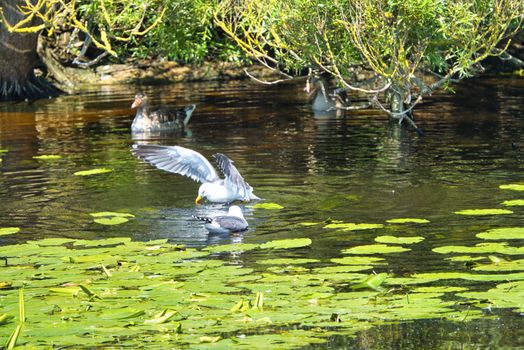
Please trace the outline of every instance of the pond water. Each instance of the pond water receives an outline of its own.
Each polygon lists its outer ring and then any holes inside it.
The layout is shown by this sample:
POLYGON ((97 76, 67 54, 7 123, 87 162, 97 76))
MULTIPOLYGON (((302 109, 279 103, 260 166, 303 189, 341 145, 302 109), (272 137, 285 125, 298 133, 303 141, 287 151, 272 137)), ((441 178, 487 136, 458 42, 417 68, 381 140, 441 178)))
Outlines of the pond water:
MULTIPOLYGON (((124 236, 136 241, 164 239, 195 248, 241 242, 259 244, 278 239, 311 238, 312 244, 306 248, 269 252, 260 250, 222 257, 242 266, 257 268, 257 260, 273 258, 308 258, 320 260, 314 267, 322 267, 331 259, 346 256, 343 250, 373 244, 378 236, 423 237, 423 242, 406 245, 411 251, 375 255, 384 258, 387 264, 373 268, 377 272, 386 272, 395 278, 438 272, 487 274, 500 272, 473 271, 473 264, 450 260, 448 255, 432 249, 448 246, 472 246, 487 242, 475 236, 481 232, 498 228, 523 226, 523 206, 504 206, 505 201, 524 199, 524 192, 500 189, 500 185, 523 183, 524 165, 524 79, 515 77, 490 77, 461 83, 455 95, 440 93, 427 98, 414 114, 426 136, 420 137, 411 129, 388 122, 387 117, 373 110, 346 113, 345 117, 314 116, 304 96, 302 83, 266 86, 246 81, 180 84, 163 86, 117 86, 94 88, 52 100, 0 105, 0 149, 7 151, 0 154, 0 227, 20 227, 18 234, 0 236, 0 244, 5 246, 45 238, 97 239, 124 236), (221 205, 194 205, 198 184, 187 178, 159 170, 133 157, 129 149, 136 141, 188 147, 209 157, 217 151, 228 155, 264 203, 275 203, 284 207, 278 210, 255 208, 252 203, 243 206, 250 230, 240 235, 210 235, 192 215, 205 216, 216 215, 227 210, 221 205), (197 105, 187 132, 146 140, 133 139, 129 129, 135 113, 129 108, 135 94, 139 90, 146 92, 154 104, 197 105), (106 211, 132 213, 135 217, 122 225, 106 226, 95 223, 89 213, 106 211), (329 223, 377 224, 376 229, 344 230, 325 228, 329 223), (456 210, 489 209, 512 210, 504 215, 457 215, 456 210), (107 167, 112 172, 91 176, 74 176, 76 171, 107 167), (385 221, 394 218, 425 218, 429 223, 393 224, 385 221), (59 159, 34 159, 39 155, 61 155, 59 159)), ((477 317, 470 322, 452 322, 441 319, 418 320, 410 319, 388 322, 351 335, 337 334, 311 348, 392 349, 519 348, 524 347, 524 305, 522 300, 503 308, 482 309, 486 317, 477 317)), ((440 286, 464 287, 471 291, 487 291, 501 283, 459 278, 442 281, 440 286)), ((524 251, 511 254, 488 250, 480 255, 488 265, 488 254, 515 261, 524 258, 524 251)), ((512 247, 521 247, 524 235, 519 240, 503 241, 512 247)), ((459 303, 463 298, 452 294, 443 299, 459 303)), ((502 273, 517 273, 524 270, 521 264, 502 273)))

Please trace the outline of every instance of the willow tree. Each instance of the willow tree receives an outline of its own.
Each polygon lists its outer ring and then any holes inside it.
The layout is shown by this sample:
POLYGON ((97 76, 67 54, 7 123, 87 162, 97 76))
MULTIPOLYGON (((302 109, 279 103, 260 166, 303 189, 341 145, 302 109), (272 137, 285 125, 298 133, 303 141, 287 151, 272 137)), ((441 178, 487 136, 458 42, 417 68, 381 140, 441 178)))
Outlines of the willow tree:
POLYGON ((402 121, 415 105, 436 89, 447 86, 452 79, 459 79, 473 75, 481 69, 480 62, 488 56, 501 54, 505 48, 496 47, 502 40, 511 36, 523 20, 524 6, 522 0, 460 0, 454 1, 426 0, 224 0, 215 14, 216 23, 246 52, 261 63, 284 74, 286 79, 295 76, 308 67, 314 71, 326 73, 335 78, 342 87, 367 93, 374 105, 402 121), (372 79, 357 84, 354 73, 363 68, 373 74, 372 79), (433 78, 429 83, 426 79, 429 73, 433 78), (383 102, 390 101, 389 106, 383 102))
POLYGON ((58 90, 43 80, 35 77, 34 70, 38 63, 37 48, 37 38, 42 33, 52 36, 57 29, 67 28, 84 34, 86 44, 93 45, 106 54, 118 56, 113 46, 114 42, 127 42, 145 34, 160 22, 165 12, 160 1, 118 0, 100 0, 96 1, 68 0, 2 0, 0 8, 1 21, 0 26, 0 100, 33 99, 56 95, 58 90))

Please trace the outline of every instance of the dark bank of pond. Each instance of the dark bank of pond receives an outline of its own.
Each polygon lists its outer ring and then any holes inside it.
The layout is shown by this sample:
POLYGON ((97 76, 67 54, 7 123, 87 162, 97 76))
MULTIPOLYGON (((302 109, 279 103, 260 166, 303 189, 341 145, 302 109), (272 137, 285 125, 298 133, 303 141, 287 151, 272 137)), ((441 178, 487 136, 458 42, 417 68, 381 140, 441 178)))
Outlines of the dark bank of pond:
MULTIPOLYGON (((140 344, 215 348, 353 348, 357 349, 516 348, 523 347, 524 270, 523 179, 524 79, 516 77, 494 77, 463 82, 455 95, 435 94, 414 113, 426 136, 422 137, 387 121, 387 117, 370 110, 348 113, 343 118, 315 117, 307 104, 300 84, 265 86, 245 81, 179 84, 164 86, 120 86, 102 87, 53 100, 0 105, 0 257, 7 258, 7 266, 0 267, 0 314, 17 315, 19 302, 18 288, 24 285, 27 321, 17 343, 32 346, 59 346, 70 345, 131 347, 140 344), (148 142, 189 147, 209 157, 217 151, 229 155, 263 201, 242 206, 251 229, 240 235, 210 235, 191 215, 206 216, 225 212, 221 205, 194 206, 198 185, 189 179, 161 171, 133 157, 129 149, 134 142, 129 130, 134 114, 129 108, 137 89, 145 91, 153 102, 178 105, 196 104, 189 131, 148 142), (102 168, 99 174, 77 173, 102 168)), ((0 321, 0 334, 8 338, 17 323, 0 321)))

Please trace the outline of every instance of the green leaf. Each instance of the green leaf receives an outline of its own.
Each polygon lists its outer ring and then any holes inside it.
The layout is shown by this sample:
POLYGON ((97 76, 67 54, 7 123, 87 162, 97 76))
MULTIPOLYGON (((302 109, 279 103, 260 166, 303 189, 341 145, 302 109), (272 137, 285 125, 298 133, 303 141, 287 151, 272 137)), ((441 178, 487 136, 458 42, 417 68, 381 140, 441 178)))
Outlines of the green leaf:
POLYGON ((508 184, 506 185, 500 185, 499 188, 505 190, 523 191, 524 191, 524 184, 508 184))
POLYGON ((94 212, 96 213, 91 213, 88 215, 92 215, 90 216, 98 218, 101 217, 135 217, 134 215, 129 213, 113 212, 94 212))
POLYGON ((257 262, 258 264, 279 265, 286 265, 303 264, 319 262, 320 261, 316 259, 300 258, 277 258, 275 259, 258 260, 257 262))
POLYGON ((418 243, 424 240, 424 237, 417 236, 411 237, 405 237, 385 236, 380 236, 375 238, 375 241, 380 243, 403 244, 409 244, 418 243))
POLYGON ((397 253, 409 251, 412 249, 395 246, 390 246, 383 244, 375 244, 373 245, 366 245, 358 246, 341 251, 345 254, 384 254, 397 253))
POLYGON ((369 288, 378 291, 382 291, 385 289, 381 286, 384 281, 385 281, 387 277, 387 273, 381 273, 377 274, 373 274, 369 276, 365 279, 359 283, 353 286, 352 285, 352 289, 358 289, 369 288))
POLYGON ((402 223, 429 223, 430 221, 426 219, 414 218, 396 218, 392 219, 386 220, 387 223, 404 224, 402 223))
POLYGON ((503 202, 502 201, 502 205, 511 206, 524 206, 524 200, 522 199, 518 199, 516 200, 507 200, 503 202))
POLYGON ((513 211, 506 209, 465 209, 467 210, 463 210, 454 212, 455 214, 462 215, 471 215, 475 216, 475 215, 479 216, 486 215, 496 215, 509 214, 513 214, 513 211))
POLYGON ((276 210, 283 209, 284 207, 278 204, 274 203, 258 203, 252 206, 254 207, 252 208, 259 209, 276 210))
POLYGON ((493 229, 483 232, 477 234, 476 237, 483 239, 492 240, 505 240, 520 239, 524 239, 524 227, 509 227, 505 228, 501 228, 493 229))
POLYGON ((104 225, 116 225, 124 223, 129 221, 127 218, 118 216, 117 217, 105 218, 98 218, 94 219, 94 222, 104 225))
POLYGON ((62 158, 60 155, 36 155, 38 156, 33 156, 32 158, 40 160, 54 160, 62 158))
POLYGON ((260 249, 286 249, 303 247, 311 245, 312 241, 308 238, 298 238, 296 239, 290 239, 276 240, 265 243, 260 245, 260 249))
POLYGON ((75 172, 74 175, 79 176, 87 176, 99 174, 108 173, 113 171, 113 169, 105 168, 95 168, 95 169, 80 171, 75 172))
POLYGON ((20 230, 20 228, 16 227, 7 227, 3 228, 0 228, 0 236, 13 234, 19 232, 20 230))
POLYGON ((339 258, 335 258, 331 259, 331 261, 338 264, 351 265, 363 265, 384 264, 385 262, 385 258, 371 257, 346 256, 348 257, 339 258))
POLYGON ((331 223, 323 227, 329 229, 339 229, 343 231, 363 230, 370 229, 374 229, 383 228, 384 224, 370 224, 362 223, 358 224, 354 223, 331 223))

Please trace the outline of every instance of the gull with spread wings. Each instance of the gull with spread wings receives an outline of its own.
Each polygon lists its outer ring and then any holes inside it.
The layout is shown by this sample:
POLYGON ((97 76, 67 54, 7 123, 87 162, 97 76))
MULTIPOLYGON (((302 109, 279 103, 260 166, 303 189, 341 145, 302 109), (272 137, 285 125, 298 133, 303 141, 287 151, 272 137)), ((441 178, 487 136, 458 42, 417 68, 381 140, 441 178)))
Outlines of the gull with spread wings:
POLYGON ((223 154, 217 153, 213 155, 216 161, 218 166, 226 178, 221 179, 214 168, 204 156, 197 152, 190 149, 179 146, 169 146, 157 145, 135 144, 132 149, 133 154, 160 169, 185 176, 201 183, 195 203, 199 204, 202 200, 206 199, 211 202, 220 203, 230 203, 237 200, 242 201, 247 201, 261 199, 253 194, 253 189, 243 178, 236 167, 234 166, 233 161, 223 154))

